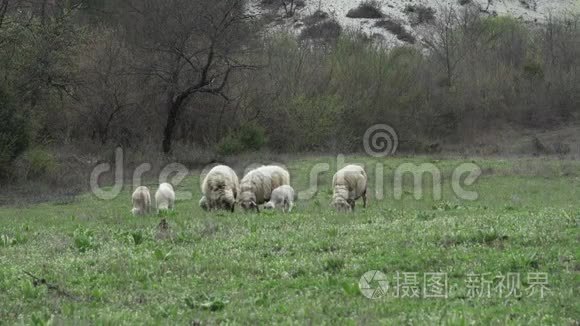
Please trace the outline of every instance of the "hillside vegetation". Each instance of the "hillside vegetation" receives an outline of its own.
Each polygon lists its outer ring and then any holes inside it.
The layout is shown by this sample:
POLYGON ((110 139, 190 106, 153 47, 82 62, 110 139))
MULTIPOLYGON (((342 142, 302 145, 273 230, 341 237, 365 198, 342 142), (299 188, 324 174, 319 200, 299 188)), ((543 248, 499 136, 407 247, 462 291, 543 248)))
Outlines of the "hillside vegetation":
MULTIPOLYGON (((165 1, 147 0, 85 2, 73 1, 38 2, 7 0, 0 21, 0 176, 5 183, 35 185, 32 189, 61 187, 74 192, 84 190, 88 172, 98 162, 109 161, 116 146, 124 148, 129 163, 151 162, 158 170, 168 161, 199 165, 250 152, 360 152, 363 134, 372 125, 385 122, 399 132, 400 151, 413 154, 446 151, 485 155, 520 154, 578 156, 577 134, 561 133, 562 137, 542 137, 578 125, 580 102, 580 25, 573 15, 554 16, 535 26, 509 16, 492 16, 470 5, 420 16, 431 27, 429 37, 417 39, 417 46, 385 47, 366 35, 337 24, 328 13, 318 12, 309 20, 313 28, 300 37, 284 32, 271 32, 265 15, 249 16, 244 0, 196 1, 174 0, 165 1)), ((383 28, 404 33, 409 31, 395 21, 378 24, 383 28)), ((402 38, 415 37, 411 34, 401 34, 402 38)))

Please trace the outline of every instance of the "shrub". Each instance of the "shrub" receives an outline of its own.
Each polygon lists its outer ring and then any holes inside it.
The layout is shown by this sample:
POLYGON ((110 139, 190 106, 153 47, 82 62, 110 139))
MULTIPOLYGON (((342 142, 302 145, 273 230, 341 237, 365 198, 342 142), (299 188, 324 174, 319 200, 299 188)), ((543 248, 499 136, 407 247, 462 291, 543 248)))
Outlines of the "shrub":
POLYGON ((543 69, 541 63, 531 61, 524 63, 523 70, 524 76, 528 79, 537 79, 535 78, 541 79, 545 76, 544 75, 543 69))
POLYGON ((369 19, 383 18, 384 15, 381 9, 381 5, 378 1, 372 0, 366 0, 359 4, 359 6, 348 11, 346 16, 349 18, 371 18, 369 19))
POLYGON ((311 26, 316 24, 329 18, 329 14, 325 12, 320 10, 317 10, 312 14, 303 19, 304 24, 308 25, 306 26, 311 26))
POLYGON ((256 124, 253 123, 242 126, 238 133, 240 141, 245 151, 246 150, 252 150, 256 151, 261 149, 266 143, 266 136, 264 128, 256 124))
POLYGON ((220 141, 217 147, 218 154, 223 155, 233 155, 242 153, 246 151, 259 151, 266 143, 266 134, 264 128, 254 123, 250 123, 243 126, 238 130, 229 134, 220 141))
POLYGON ((405 11, 407 14, 412 15, 412 25, 419 25, 425 23, 432 23, 435 19, 435 11, 433 8, 422 5, 406 5, 405 11))
POLYGON ((415 37, 406 30, 402 24, 393 20, 382 20, 375 23, 375 27, 381 27, 387 30, 396 35, 399 40, 413 44, 416 42, 415 37))
POLYGON ((334 141, 336 141, 336 127, 344 110, 344 104, 338 97, 332 96, 304 97, 300 96, 291 100, 287 105, 287 109, 290 114, 291 118, 287 126, 288 129, 283 131, 287 144, 288 149, 292 149, 300 151, 316 151, 325 149, 334 141))
POLYGON ((48 151, 40 148, 36 148, 27 151, 18 158, 15 162, 18 177, 22 180, 32 180, 41 178, 53 174, 57 171, 58 165, 57 161, 54 155, 48 151))
POLYGON ((219 155, 224 155, 226 156, 231 155, 235 155, 243 152, 244 148, 240 140, 231 134, 222 139, 218 144, 216 150, 219 155))
POLYGON ((342 31, 341 25, 335 20, 329 20, 314 25, 306 27, 300 34, 300 39, 303 40, 307 39, 329 41, 333 41, 337 39, 340 35, 342 31))
POLYGON ((483 30, 486 34, 487 38, 488 36, 490 40, 495 40, 500 36, 506 34, 510 34, 516 32, 522 31, 523 27, 521 23, 517 19, 510 17, 501 16, 499 17, 488 17, 483 20, 483 30))

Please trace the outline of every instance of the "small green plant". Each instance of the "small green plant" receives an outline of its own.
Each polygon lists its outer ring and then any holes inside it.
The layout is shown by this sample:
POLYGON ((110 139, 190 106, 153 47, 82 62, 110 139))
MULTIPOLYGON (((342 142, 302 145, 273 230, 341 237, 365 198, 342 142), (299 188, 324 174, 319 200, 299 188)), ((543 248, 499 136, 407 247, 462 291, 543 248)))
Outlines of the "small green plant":
POLYGON ((416 217, 417 219, 426 221, 435 219, 436 218, 436 214, 434 213, 425 212, 421 211, 416 214, 416 217))
POLYGON ((140 230, 136 231, 131 232, 131 234, 133 241, 135 245, 139 245, 139 244, 143 243, 144 239, 144 236, 142 231, 140 230))
POLYGON ((442 211, 447 211, 463 209, 464 207, 458 204, 454 204, 448 201, 440 201, 433 205, 433 210, 442 211))
POLYGON ((216 299, 204 297, 205 298, 197 300, 191 297, 187 297, 183 300, 188 308, 193 309, 200 309, 207 310, 215 312, 215 311, 219 311, 225 308, 227 301, 222 300, 220 299, 216 299))
POLYGON ((154 252, 154 256, 157 260, 162 261, 167 261, 172 255, 172 249, 166 250, 165 250, 162 248, 156 248, 154 252))
POLYGON ((74 231, 73 235, 74 245, 77 250, 82 253, 98 248, 95 240, 93 231, 79 227, 74 231))
POLYGON ((324 263, 324 269, 325 271, 334 273, 338 272, 343 269, 343 268, 345 264, 344 260, 341 258, 336 257, 332 257, 327 259, 326 259, 324 263))
POLYGON ((4 246, 2 247, 14 246, 26 243, 29 239, 24 235, 20 233, 16 233, 16 235, 12 236, 10 236, 6 234, 1 234, 0 237, 0 247, 4 246))

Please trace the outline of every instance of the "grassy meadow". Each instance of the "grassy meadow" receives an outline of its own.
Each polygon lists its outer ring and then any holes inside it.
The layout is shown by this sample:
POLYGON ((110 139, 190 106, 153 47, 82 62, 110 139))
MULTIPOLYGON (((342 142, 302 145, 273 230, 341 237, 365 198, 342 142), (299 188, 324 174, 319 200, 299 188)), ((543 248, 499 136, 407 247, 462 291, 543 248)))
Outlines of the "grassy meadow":
MULTIPOLYGON (((371 195, 367 209, 358 201, 355 214, 338 214, 330 210, 330 184, 337 160, 330 156, 294 158, 286 163, 297 191, 308 189, 310 170, 318 163, 330 163, 330 171, 318 176, 319 188, 313 199, 299 201, 291 214, 276 212, 249 213, 203 212, 199 207, 199 172, 195 171, 176 188, 181 191, 193 191, 193 198, 176 202, 176 210, 167 214, 168 227, 160 227, 160 216, 135 217, 131 215, 130 186, 126 186, 121 195, 112 201, 102 201, 87 193, 71 203, 48 203, 0 208, 0 324, 90 324, 109 325, 132 324, 340 324, 443 324, 447 325, 494 324, 578 325, 580 321, 580 231, 580 162, 542 158, 510 159, 460 159, 347 157, 346 162, 365 163, 369 175, 371 195), (401 163, 431 163, 440 169, 443 182, 441 200, 433 200, 432 191, 425 191, 422 200, 413 199, 411 177, 404 178, 404 195, 399 201, 393 197, 393 172, 401 163), (425 273, 444 273, 447 278, 446 298, 406 297, 395 294, 397 273, 416 273, 418 283, 406 282, 423 294, 425 273), (498 282, 493 281, 491 295, 474 296, 474 283, 467 275, 486 273, 492 278, 510 273, 521 275, 519 286, 520 295, 499 295, 495 290, 498 282), (478 164, 484 172, 474 185, 464 187, 479 194, 476 201, 459 200, 452 191, 451 176, 454 168, 465 162, 478 164), (361 293, 358 282, 367 271, 380 271, 387 277, 389 289, 381 298, 369 299, 361 293), (530 272, 547 275, 547 291, 542 299, 538 293, 527 295, 525 290, 531 286, 530 272), (376 163, 384 164, 384 199, 374 199, 376 163)), ((157 185, 150 183, 153 194, 157 185)))

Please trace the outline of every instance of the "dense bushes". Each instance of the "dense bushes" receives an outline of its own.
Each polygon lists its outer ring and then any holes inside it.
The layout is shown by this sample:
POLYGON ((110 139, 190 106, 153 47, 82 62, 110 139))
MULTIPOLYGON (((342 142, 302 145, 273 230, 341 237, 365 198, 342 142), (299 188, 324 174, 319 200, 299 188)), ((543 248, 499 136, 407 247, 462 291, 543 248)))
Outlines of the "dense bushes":
POLYGON ((267 138, 266 140, 265 130, 260 126, 254 123, 246 123, 237 130, 230 133, 219 142, 217 146, 217 152, 222 155, 234 155, 249 151, 258 151, 266 144, 267 138))
MULTIPOLYGON (((411 35, 401 24, 378 21, 379 25, 397 33, 400 39, 419 43, 412 47, 386 48, 376 44, 367 35, 343 29, 329 14, 318 12, 308 18, 300 38, 289 34, 262 35, 258 26, 239 25, 239 30, 249 38, 238 38, 235 33, 214 46, 214 53, 205 48, 210 40, 187 26, 191 19, 173 22, 152 11, 147 14, 178 31, 183 27, 185 34, 171 33, 173 41, 162 42, 168 33, 157 28, 156 44, 143 44, 141 31, 118 23, 130 21, 135 13, 111 1, 116 13, 105 19, 86 19, 87 13, 57 13, 44 20, 38 17, 28 20, 12 12, 0 27, 0 75, 4 88, 0 87, 0 178, 14 171, 14 160, 27 179, 61 168, 59 155, 46 157, 44 151, 56 153, 65 145, 78 151, 109 151, 117 145, 151 156, 160 149, 171 106, 179 100, 172 137, 181 157, 193 156, 181 151, 204 148, 226 156, 264 149, 286 152, 309 151, 355 151, 361 149, 361 138, 369 126, 385 122, 398 130, 402 150, 422 150, 434 143, 473 143, 482 132, 491 132, 501 124, 520 129, 557 126, 576 122, 580 117, 580 25, 576 20, 564 21, 549 20, 545 25, 531 28, 519 20, 503 17, 484 17, 465 6, 462 12, 437 12, 442 19, 433 20, 433 10, 416 6, 408 9, 424 25, 425 35, 411 35), (203 76, 204 59, 218 58, 203 76), (172 45, 187 43, 183 49, 196 56, 194 60, 172 45)), ((174 14, 172 5, 164 5, 168 14, 174 14)), ((377 2, 363 2, 378 9, 377 2)))
POLYGON ((437 27, 426 36, 434 40, 429 44, 430 54, 425 54, 413 48, 402 47, 389 50, 377 46, 365 37, 355 33, 345 33, 330 50, 326 47, 302 47, 299 43, 272 41, 277 47, 269 52, 270 70, 265 71, 272 80, 271 86, 264 89, 264 93, 276 94, 268 103, 268 107, 259 108, 267 127, 271 146, 279 149, 314 150, 360 150, 361 138, 367 127, 377 123, 387 123, 398 129, 401 139, 401 150, 420 150, 436 142, 450 144, 475 142, 478 134, 489 132, 507 124, 520 129, 541 127, 548 128, 577 121, 579 114, 580 75, 577 69, 580 64, 580 24, 552 21, 539 31, 530 29, 520 21, 504 17, 482 17, 468 11, 448 19, 451 25, 437 27), (308 121, 316 121, 313 127, 308 121))
POLYGON ((16 105, 12 97, 4 88, 0 86, 0 178, 7 177, 10 172, 11 162, 28 147, 30 138, 28 121, 16 105))

